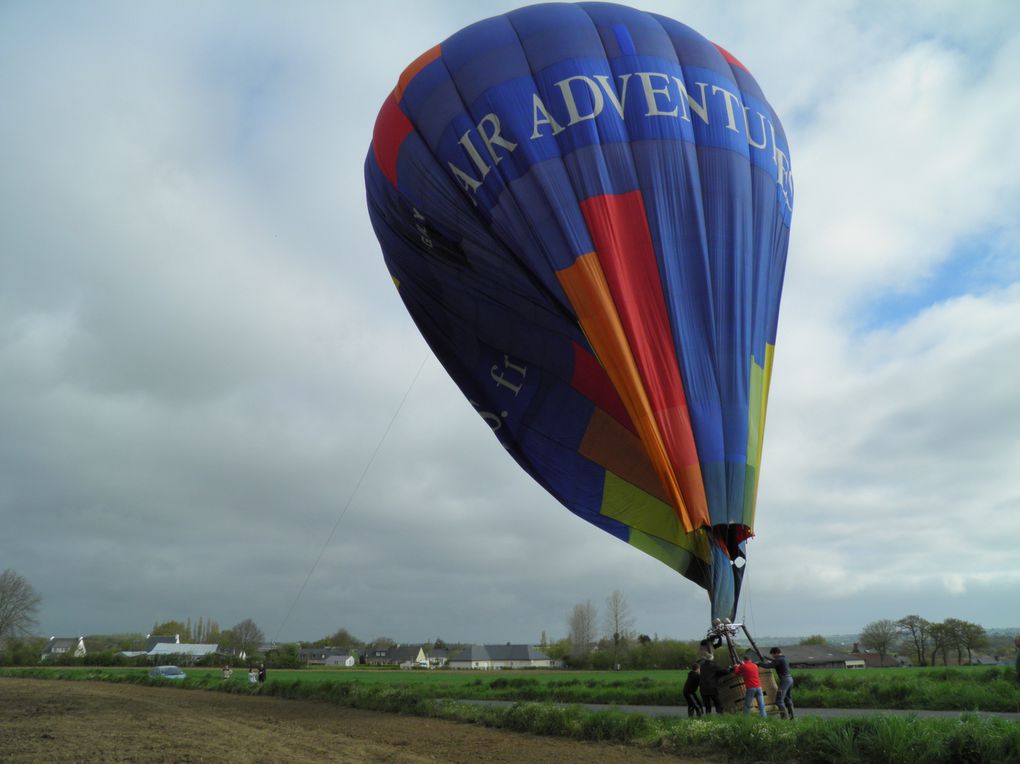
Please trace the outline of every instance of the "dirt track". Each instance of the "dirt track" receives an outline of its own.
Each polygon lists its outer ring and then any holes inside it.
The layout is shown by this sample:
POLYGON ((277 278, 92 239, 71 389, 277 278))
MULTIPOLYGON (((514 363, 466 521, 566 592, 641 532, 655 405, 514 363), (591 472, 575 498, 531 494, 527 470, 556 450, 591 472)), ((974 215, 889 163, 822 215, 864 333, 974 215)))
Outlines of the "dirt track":
POLYGON ((656 762, 663 764, 708 764, 703 759, 683 759, 654 751, 525 735, 465 724, 355 710, 319 703, 117 684, 0 678, 0 762, 316 762, 389 763, 514 764, 525 762, 551 762, 558 764, 656 762))

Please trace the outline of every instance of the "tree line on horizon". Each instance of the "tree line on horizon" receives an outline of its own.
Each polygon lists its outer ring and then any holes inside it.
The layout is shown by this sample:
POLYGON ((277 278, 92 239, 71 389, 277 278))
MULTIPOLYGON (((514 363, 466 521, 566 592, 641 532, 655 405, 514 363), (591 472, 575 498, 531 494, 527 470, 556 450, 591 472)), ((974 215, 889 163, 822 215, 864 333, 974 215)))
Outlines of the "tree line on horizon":
MULTIPOLYGON (((661 638, 637 632, 629 604, 621 591, 615 589, 607 598, 602 620, 591 600, 576 604, 566 617, 567 637, 551 641, 543 630, 539 644, 549 657, 562 660, 569 668, 614 669, 686 669, 696 657, 696 641, 661 638)), ((860 646, 879 654, 882 661, 898 652, 911 655, 916 666, 935 665, 940 654, 944 666, 954 657, 957 664, 971 663, 975 651, 989 647, 1009 649, 1010 639, 992 640, 982 626, 954 617, 935 623, 913 613, 896 621, 883 619, 864 625, 858 638, 860 646)), ((171 620, 155 623, 148 635, 136 633, 85 636, 86 652, 98 656, 144 649, 147 636, 178 636, 183 643, 216 643, 240 654, 254 655, 265 642, 264 633, 252 619, 245 619, 228 629, 221 629, 215 619, 200 617, 193 623, 190 617, 183 621, 171 620)), ((41 598, 28 582, 9 568, 0 575, 0 663, 37 662, 46 639, 32 635, 41 598)), ((276 659, 286 665, 297 664, 299 648, 330 648, 360 653, 371 647, 390 647, 398 643, 384 635, 367 642, 355 637, 347 628, 342 628, 317 640, 299 641, 278 647, 276 659)), ((461 645, 437 638, 422 644, 431 649, 450 649, 461 645)), ((828 641, 819 634, 803 638, 799 644, 824 644, 828 641)))
POLYGON ((896 620, 884 619, 868 623, 859 634, 860 644, 880 654, 882 658, 897 651, 911 655, 916 666, 936 665, 940 653, 944 667, 950 665, 950 657, 955 658, 955 663, 961 665, 972 663, 974 652, 987 648, 1008 648, 1010 640, 1007 636, 994 642, 981 625, 958 618, 948 618, 940 622, 932 622, 915 613, 896 620))

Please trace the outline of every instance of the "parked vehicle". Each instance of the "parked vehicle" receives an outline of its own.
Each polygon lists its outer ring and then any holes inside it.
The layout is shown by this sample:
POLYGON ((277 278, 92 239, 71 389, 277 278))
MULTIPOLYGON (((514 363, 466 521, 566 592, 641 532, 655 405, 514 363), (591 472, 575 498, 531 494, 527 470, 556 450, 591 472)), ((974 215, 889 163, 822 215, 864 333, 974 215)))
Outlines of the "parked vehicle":
POLYGON ((149 677, 173 680, 185 680, 186 674, 183 670, 176 666, 169 665, 153 667, 149 672, 149 677))

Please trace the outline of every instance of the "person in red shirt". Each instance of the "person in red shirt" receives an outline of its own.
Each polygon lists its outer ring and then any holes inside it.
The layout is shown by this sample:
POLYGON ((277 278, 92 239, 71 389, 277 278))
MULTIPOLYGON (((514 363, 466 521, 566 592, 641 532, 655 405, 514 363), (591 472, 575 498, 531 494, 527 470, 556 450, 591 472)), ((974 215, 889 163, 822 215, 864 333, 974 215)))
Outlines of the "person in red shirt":
POLYGON ((745 658, 743 662, 733 667, 733 673, 741 676, 746 689, 743 714, 748 715, 750 711, 752 700, 756 699, 759 710, 759 715, 763 718, 767 718, 764 698, 758 666, 749 659, 745 658))

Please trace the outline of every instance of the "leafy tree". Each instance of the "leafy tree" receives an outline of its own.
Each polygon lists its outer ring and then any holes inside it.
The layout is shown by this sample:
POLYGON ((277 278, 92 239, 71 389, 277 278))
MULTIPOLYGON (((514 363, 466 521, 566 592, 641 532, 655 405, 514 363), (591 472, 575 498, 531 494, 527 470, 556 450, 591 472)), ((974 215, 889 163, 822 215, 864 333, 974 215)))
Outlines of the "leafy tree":
POLYGON ((987 644, 987 636, 983 628, 976 624, 956 618, 948 618, 943 622, 944 638, 943 652, 944 656, 950 650, 955 651, 958 664, 963 665, 963 652, 967 652, 969 664, 972 654, 972 650, 987 644))
POLYGON ((692 642, 683 642, 670 639, 639 641, 636 647, 628 653, 628 668, 640 670, 655 669, 674 669, 681 670, 689 668, 697 656, 697 644, 692 642))
POLYGON ((151 635, 156 636, 179 636, 180 642, 185 643, 190 643, 192 639, 190 628, 185 624, 175 620, 170 620, 165 622, 155 624, 152 628, 151 635))
POLYGON ((597 611, 590 600, 576 605, 568 618, 568 636, 571 646, 571 657, 582 661, 588 657, 596 636, 597 611))
POLYGON ((860 633, 860 642, 865 648, 873 650, 878 653, 883 664, 886 656, 890 651, 899 633, 899 628, 894 621, 884 619, 867 624, 860 633))
POLYGON ((936 665, 936 659, 939 652, 942 653, 944 665, 948 665, 947 650, 952 641, 952 636, 948 627, 943 623, 931 623, 928 630, 931 645, 932 665, 936 665))
POLYGON ((801 639, 799 644, 803 646, 823 646, 827 645, 827 641, 823 635, 815 634, 801 639))
POLYGON ((266 654, 266 663, 268 667, 277 668, 300 668, 304 665, 300 658, 300 648, 298 644, 291 644, 289 643, 276 646, 266 654))
POLYGON ((35 637, 9 638, 0 645, 0 665, 30 666, 39 664, 41 653, 46 643, 46 639, 35 637))
POLYGON ((565 659, 570 653, 571 646, 568 638, 564 638, 554 642, 546 644, 543 649, 546 654, 552 659, 561 660, 565 659))
POLYGON ((972 652, 988 645, 988 637, 984 628, 977 624, 962 620, 960 630, 960 640, 967 653, 969 665, 972 661, 973 657, 972 652))
POLYGON ((912 614, 900 619, 896 623, 904 637, 904 641, 914 653, 918 666, 927 666, 927 649, 929 644, 931 623, 918 615, 912 614))
POLYGON ((338 648, 349 651, 357 650, 364 647, 364 642, 354 636, 345 628, 341 628, 329 637, 330 642, 329 646, 338 648))
POLYGON ((36 617, 41 598, 24 578, 11 569, 6 569, 0 576, 0 645, 8 638, 28 636, 37 623, 36 617))

